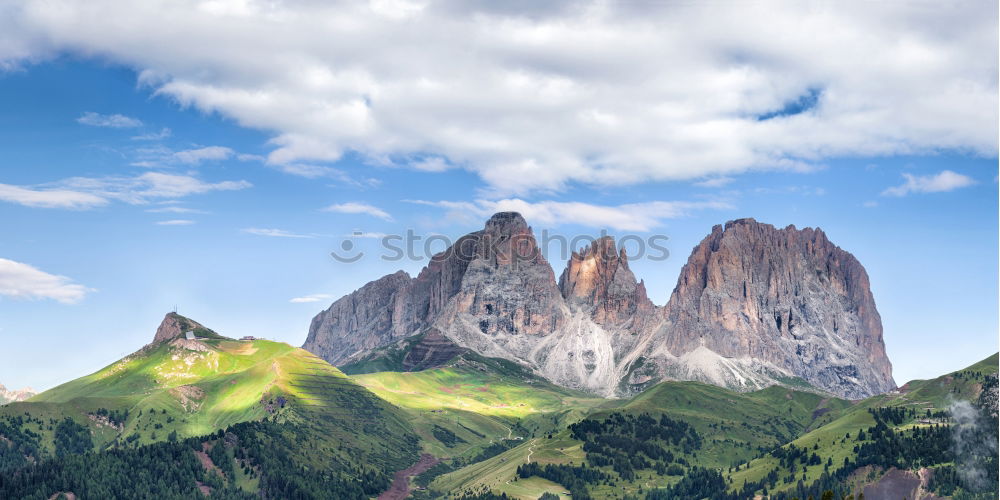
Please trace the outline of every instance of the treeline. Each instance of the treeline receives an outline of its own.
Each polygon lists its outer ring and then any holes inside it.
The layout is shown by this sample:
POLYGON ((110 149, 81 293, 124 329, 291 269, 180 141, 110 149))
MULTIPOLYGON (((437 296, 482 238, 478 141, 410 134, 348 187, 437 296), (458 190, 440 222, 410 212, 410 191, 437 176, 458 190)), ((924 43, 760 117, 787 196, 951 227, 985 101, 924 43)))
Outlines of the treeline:
POLYGON ((975 410, 978 414, 967 424, 960 422, 950 426, 937 424, 898 431, 889 426, 894 422, 902 423, 916 413, 908 410, 893 408, 877 408, 870 411, 876 421, 875 425, 858 433, 855 460, 845 459, 843 465, 835 470, 823 472, 819 478, 807 486, 801 481, 790 491, 772 495, 775 500, 794 498, 820 498, 829 493, 835 498, 845 498, 853 493, 846 480, 858 467, 875 466, 885 469, 894 467, 905 470, 932 466, 934 475, 929 487, 936 494, 966 498, 996 498, 996 486, 998 482, 998 464, 996 447, 986 444, 998 442, 996 419, 983 410, 981 398, 975 410), (956 446, 962 451, 956 456, 956 446))
POLYGON ((194 498, 201 494, 195 482, 205 477, 205 471, 194 455, 192 447, 200 443, 193 442, 186 445, 171 443, 160 443, 133 450, 110 450, 105 452, 63 456, 42 461, 36 465, 23 468, 11 474, 0 475, 0 498, 46 499, 59 492, 71 492, 81 499, 163 498, 168 499, 194 498))
POLYGON ((585 466, 561 465, 550 464, 546 465, 540 465, 536 462, 529 462, 518 467, 517 476, 521 478, 536 476, 558 483, 567 489, 574 500, 592 500, 587 484, 611 480, 610 476, 598 469, 585 466))
POLYGON ((41 426, 41 421, 28 416, 6 416, 0 420, 0 434, 4 439, 0 441, 0 476, 8 472, 22 467, 28 464, 30 460, 34 460, 40 457, 41 452, 40 447, 41 435, 26 427, 28 423, 36 423, 41 426))
POLYGON ((435 438, 446 446, 450 448, 462 443, 466 443, 467 441, 460 437, 450 430, 435 424, 432 429, 432 433, 435 438))
MULTIPOLYGON (((0 498, 46 499, 59 492, 71 492, 81 499, 163 498, 168 499, 197 498, 204 496, 198 486, 211 487, 211 497, 224 499, 275 498, 320 498, 365 500, 388 488, 389 478, 384 472, 359 465, 347 464, 332 455, 307 465, 295 455, 301 452, 301 439, 309 437, 297 425, 266 422, 245 422, 208 436, 175 442, 163 442, 141 447, 62 455, 21 467, 14 472, 0 475, 0 498), (259 480, 259 491, 245 492, 237 487, 239 473, 259 480), (194 453, 208 448, 208 454, 217 469, 207 470, 194 453)), ((66 424, 66 429, 74 429, 67 434, 71 443, 78 440, 76 429, 66 424)))
POLYGON ((62 457, 73 454, 81 454, 93 450, 93 443, 90 431, 87 427, 76 422, 68 417, 66 417, 56 425, 54 432, 55 456, 62 457))
POLYGON ((680 481, 670 487, 650 491, 647 495, 647 500, 699 500, 703 499, 716 500, 735 500, 742 497, 727 492, 728 486, 725 480, 718 471, 701 467, 692 467, 680 481))
POLYGON ((662 414, 658 420, 648 414, 634 415, 616 412, 602 419, 589 418, 568 426, 573 438, 584 442, 582 450, 587 453, 587 459, 590 464, 597 467, 609 466, 623 479, 628 481, 635 480, 637 470, 654 469, 658 475, 680 475, 685 471, 680 465, 687 465, 687 460, 674 454, 690 454, 702 447, 702 439, 692 426, 682 421, 672 419, 662 414))

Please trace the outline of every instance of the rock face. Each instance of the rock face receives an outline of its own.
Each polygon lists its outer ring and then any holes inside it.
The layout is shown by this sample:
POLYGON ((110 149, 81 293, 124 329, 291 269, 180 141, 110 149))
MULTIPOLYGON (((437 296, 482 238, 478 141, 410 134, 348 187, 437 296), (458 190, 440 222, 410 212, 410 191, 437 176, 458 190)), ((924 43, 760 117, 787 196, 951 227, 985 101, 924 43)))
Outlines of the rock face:
POLYGON ((419 341, 413 344, 403 359, 402 365, 405 371, 417 371, 433 367, 441 366, 463 352, 464 350, 434 328, 430 328, 424 334, 419 341))
POLYGON ((314 317, 304 348, 333 363, 340 363, 354 354, 389 344, 395 340, 411 335, 416 324, 411 325, 407 318, 412 279, 405 272, 400 271, 368 283, 354 292, 336 301, 326 310, 314 317))
POLYGON ((0 384, 0 405, 12 402, 23 401, 37 394, 37 392, 29 387, 26 387, 19 390, 9 390, 2 384, 0 384))
POLYGON ((481 230, 462 237, 452 247, 434 257, 415 279, 402 272, 381 278, 344 297, 314 318, 304 347, 334 364, 347 364, 373 350, 422 332, 426 335, 407 352, 406 362, 415 368, 432 365, 434 359, 465 349, 522 363, 553 382, 606 395, 632 394, 662 379, 700 380, 740 390, 752 390, 776 383, 795 384, 798 378, 813 386, 845 397, 862 397, 895 388, 882 340, 881 323, 868 287, 867 274, 854 257, 829 242, 819 229, 779 229, 746 218, 718 226, 692 252, 668 304, 660 309, 648 299, 645 286, 629 269, 628 256, 610 237, 603 237, 571 257, 558 282, 536 243, 530 227, 518 213, 506 212, 494 215, 481 230))
POLYGON ((856 258, 830 242, 822 230, 809 228, 798 230, 793 226, 780 229, 748 219, 739 219, 717 227, 693 251, 663 312, 666 321, 657 334, 659 351, 680 357, 704 348, 723 358, 738 360, 750 358, 762 366, 802 378, 812 385, 840 395, 857 398, 895 389, 882 337, 881 321, 871 293, 867 274, 856 258))
POLYGON ((645 318, 654 310, 654 306, 647 296, 644 283, 637 280, 628 266, 628 259, 624 248, 618 250, 614 238, 609 236, 604 236, 594 241, 591 246, 580 252, 574 252, 560 278, 559 287, 565 300, 573 306, 591 311, 591 315, 595 322, 604 325, 612 324, 619 325, 633 322, 638 318, 645 318))
POLYGON ((457 320, 474 326, 474 336, 494 336, 498 334, 543 334, 558 327, 561 301, 551 268, 538 250, 531 230, 519 214, 506 212, 494 215, 483 230, 464 236, 448 249, 432 257, 430 263, 414 279, 402 271, 381 278, 342 298, 314 318, 304 348, 335 364, 342 364, 369 350, 418 333, 443 317, 445 325, 457 320))
POLYGON ((202 325, 190 319, 180 315, 175 312, 171 312, 166 315, 156 331, 152 344, 156 344, 165 341, 178 337, 183 337, 187 331, 192 331, 196 329, 206 329, 202 325))

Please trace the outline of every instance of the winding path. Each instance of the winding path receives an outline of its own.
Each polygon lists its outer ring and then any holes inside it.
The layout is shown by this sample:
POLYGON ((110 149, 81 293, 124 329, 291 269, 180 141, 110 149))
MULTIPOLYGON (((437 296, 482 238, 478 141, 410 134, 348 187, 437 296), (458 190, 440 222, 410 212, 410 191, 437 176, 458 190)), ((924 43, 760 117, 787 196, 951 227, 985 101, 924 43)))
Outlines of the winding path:
POLYGON ((536 446, 537 439, 533 439, 531 443, 528 448, 528 453, 526 459, 526 463, 530 463, 531 461, 531 456, 533 453, 534 449, 536 446))

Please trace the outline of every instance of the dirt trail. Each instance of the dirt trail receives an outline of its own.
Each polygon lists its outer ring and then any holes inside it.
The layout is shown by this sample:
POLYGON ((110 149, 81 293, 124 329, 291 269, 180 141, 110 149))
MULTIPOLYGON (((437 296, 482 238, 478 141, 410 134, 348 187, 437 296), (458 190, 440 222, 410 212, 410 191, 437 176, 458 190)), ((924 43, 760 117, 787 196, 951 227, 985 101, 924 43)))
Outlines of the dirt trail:
POLYGON ((397 471, 394 475, 393 481, 389 489, 379 495, 378 500, 404 500, 409 494, 409 482, 411 477, 419 474, 427 470, 439 462, 439 459, 429 454, 423 453, 417 463, 403 470, 397 471))
POLYGON ((534 448, 535 448, 537 439, 533 440, 529 446, 526 460, 526 464, 531 462, 531 455, 533 454, 534 448))

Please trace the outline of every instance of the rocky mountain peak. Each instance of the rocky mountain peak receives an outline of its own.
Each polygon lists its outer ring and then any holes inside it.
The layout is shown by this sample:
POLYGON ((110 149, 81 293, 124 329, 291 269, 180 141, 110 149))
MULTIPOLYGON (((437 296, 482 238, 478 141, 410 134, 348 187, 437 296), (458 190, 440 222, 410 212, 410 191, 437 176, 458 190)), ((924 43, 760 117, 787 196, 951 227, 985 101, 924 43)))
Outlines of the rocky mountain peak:
POLYGON ((881 323, 869 286, 867 273, 854 256, 832 244, 820 229, 796 229, 793 225, 782 229, 750 219, 738 219, 716 227, 694 250, 681 272, 677 284, 664 311, 670 334, 664 336, 667 350, 677 356, 704 347, 724 357, 746 356, 769 362, 779 369, 800 376, 817 387, 850 397, 861 397, 890 390, 895 387, 883 341, 881 323))
POLYGON ((486 222, 484 230, 486 233, 500 235, 510 236, 531 231, 527 223, 520 213, 511 211, 508 212, 499 212, 490 217, 486 222))
POLYGON ((156 332, 152 343, 155 344, 178 337, 182 337, 188 331, 192 331, 198 329, 205 329, 205 327, 197 322, 181 315, 175 312, 171 312, 166 314, 156 332))
POLYGON ((531 229, 518 212, 501 212, 488 219, 483 229, 464 236, 438 255, 413 279, 401 271, 376 280, 337 301, 314 318, 304 347, 334 364, 349 363, 376 349, 425 332, 406 355, 406 365, 418 369, 463 349, 524 364, 555 383, 608 395, 630 395, 662 379, 700 380, 740 390, 753 390, 799 377, 818 388, 846 397, 861 397, 893 389, 891 366, 885 354, 880 321, 863 266, 851 255, 831 243, 820 229, 787 227, 782 230, 747 217, 718 225, 691 253, 667 305, 659 309, 648 299, 645 286, 630 270, 628 254, 610 237, 602 237, 572 256, 558 280, 537 245, 531 229))
MULTIPOLYGON (((516 265, 522 263, 528 265, 547 264, 538 247, 531 228, 520 214, 516 212, 499 212, 491 217, 486 223, 483 231, 467 235, 475 238, 476 257, 490 265, 499 266, 516 265)), ((461 252, 461 247, 453 246, 461 252)))
POLYGON ((0 384, 0 404, 5 404, 11 402, 23 401, 37 394, 37 392, 28 386, 18 390, 9 390, 2 384, 0 384))
POLYGON ((628 265, 628 258, 625 248, 618 249, 614 237, 604 236, 595 240, 587 247, 578 252, 574 250, 559 280, 559 288, 564 299, 572 306, 588 309, 596 322, 603 324, 619 323, 633 319, 636 314, 652 311, 653 307, 647 296, 644 283, 637 280, 628 265))

